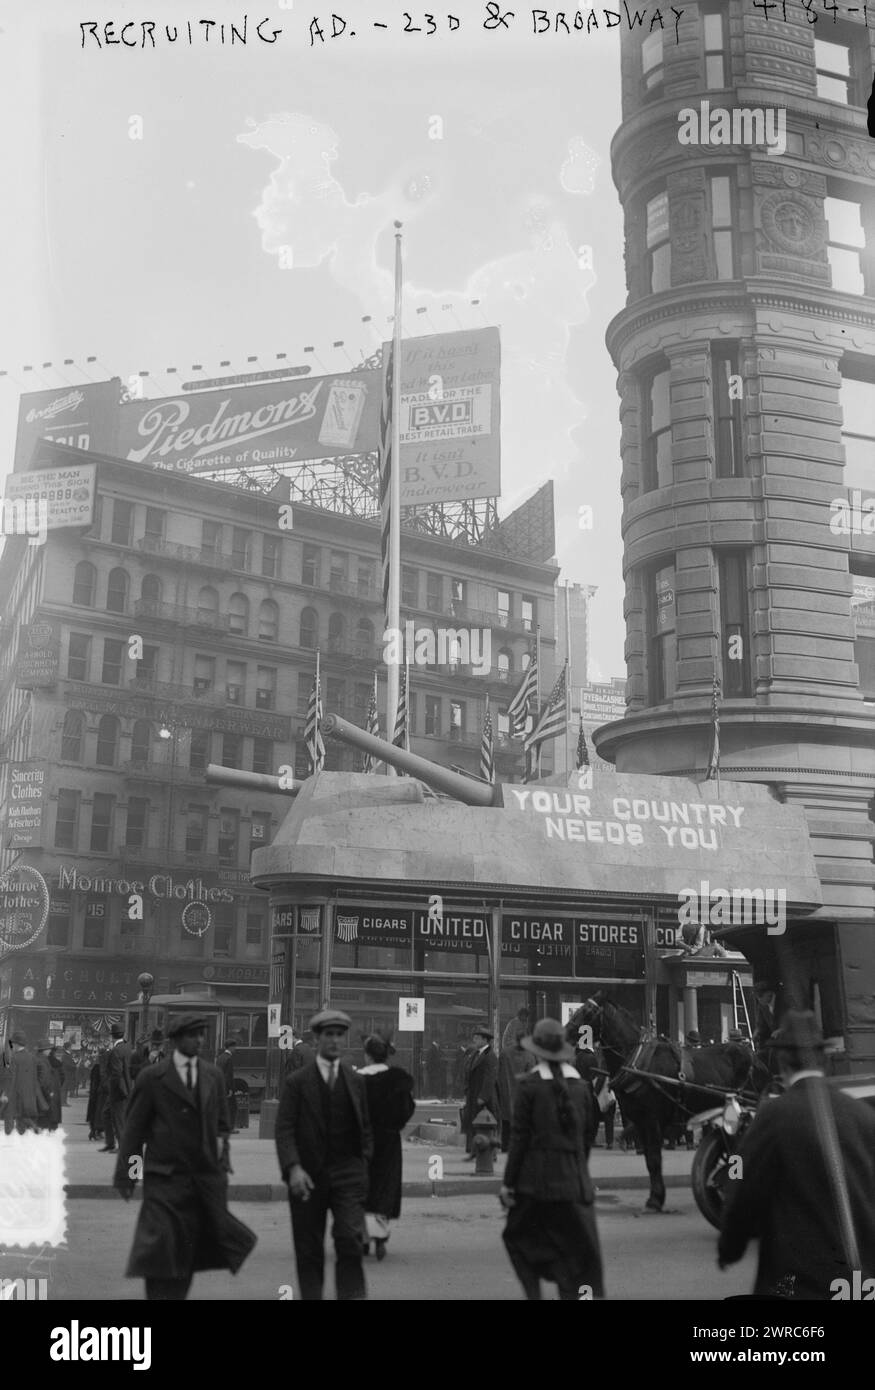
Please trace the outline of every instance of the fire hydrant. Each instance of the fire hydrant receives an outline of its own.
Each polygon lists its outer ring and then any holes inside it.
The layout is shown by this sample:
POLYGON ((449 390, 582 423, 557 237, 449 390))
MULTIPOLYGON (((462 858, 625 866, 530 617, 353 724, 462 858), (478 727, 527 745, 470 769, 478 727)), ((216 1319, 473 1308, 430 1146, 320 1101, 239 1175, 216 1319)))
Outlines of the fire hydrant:
POLYGON ((494 1152, 500 1148, 497 1120, 485 1106, 477 1114, 472 1125, 472 1148, 476 1158, 474 1175, 494 1175, 494 1152))

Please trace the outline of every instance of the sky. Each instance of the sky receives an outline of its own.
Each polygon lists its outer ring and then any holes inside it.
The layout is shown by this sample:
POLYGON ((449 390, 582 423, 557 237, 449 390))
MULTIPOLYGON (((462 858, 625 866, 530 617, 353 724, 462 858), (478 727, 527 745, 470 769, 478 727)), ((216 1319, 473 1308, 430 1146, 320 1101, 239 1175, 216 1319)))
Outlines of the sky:
POLYGON ((605 328, 625 303, 621 211, 610 173, 609 143, 620 121, 619 30, 534 35, 530 8, 512 12, 457 0, 458 29, 450 33, 444 5, 428 34, 424 10, 410 15, 383 0, 336 3, 347 32, 310 43, 311 6, 265 0, 256 8, 219 0, 206 11, 217 23, 205 39, 204 11, 184 2, 94 7, 89 0, 0 0, 0 129, 8 195, 0 212, 0 433, 2 473, 11 466, 20 392, 147 371, 146 396, 170 395, 201 363, 204 377, 275 368, 280 352, 320 373, 344 371, 391 334, 393 221, 404 223, 404 335, 498 325, 502 344, 502 492, 498 514, 505 515, 551 477, 555 486, 558 557, 565 580, 599 586, 592 608, 591 680, 624 674, 621 570, 619 422, 615 372, 604 344, 605 328), (125 30, 136 47, 104 43, 106 20, 125 30), (142 46, 141 15, 155 22, 156 47, 142 46), (230 43, 230 26, 247 16, 247 44, 230 43))

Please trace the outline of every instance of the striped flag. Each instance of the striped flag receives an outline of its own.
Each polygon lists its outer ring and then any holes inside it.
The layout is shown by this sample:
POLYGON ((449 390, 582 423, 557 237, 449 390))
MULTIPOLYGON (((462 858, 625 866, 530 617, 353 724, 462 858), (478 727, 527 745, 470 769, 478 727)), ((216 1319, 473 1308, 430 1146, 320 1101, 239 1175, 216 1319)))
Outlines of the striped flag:
POLYGON ((394 341, 389 346, 384 373, 383 393, 380 416, 380 481, 379 490, 381 529, 382 592, 386 627, 392 626, 392 615, 389 609, 390 561, 390 536, 392 523, 391 506, 391 480, 394 463, 392 456, 392 394, 394 355, 394 341))
MULTIPOLYGON (((380 737, 376 690, 372 692, 366 718, 365 731, 373 737, 380 737)), ((381 760, 370 754, 364 755, 363 772, 368 773, 374 773, 381 760)))
POLYGON ((720 683, 715 673, 712 688, 711 715, 712 725, 712 739, 706 780, 719 779, 720 741, 719 699, 720 691, 720 683))
POLYGON ((567 663, 559 676, 535 726, 526 738, 524 746, 528 750, 538 747, 544 742, 565 733, 567 726, 567 663))
POLYGON ((408 710, 408 669, 406 668, 401 674, 399 695, 393 739, 393 745, 402 749, 409 749, 408 710))
POLYGON ((518 737, 524 735, 526 723, 536 701, 538 680, 537 659, 531 660, 523 675, 521 682, 510 703, 507 712, 510 722, 511 736, 518 737))
POLYGON ((579 771, 584 767, 588 767, 590 763, 586 742, 583 721, 581 712, 580 718, 576 757, 576 767, 579 771))
POLYGON ((491 714, 487 708, 484 721, 480 751, 480 776, 489 783, 493 785, 495 778, 493 728, 491 714))
POLYGON ((304 737, 310 763, 311 774, 322 770, 325 759, 325 748, 320 727, 323 715, 321 699, 321 684, 316 675, 309 699, 304 733, 304 737))

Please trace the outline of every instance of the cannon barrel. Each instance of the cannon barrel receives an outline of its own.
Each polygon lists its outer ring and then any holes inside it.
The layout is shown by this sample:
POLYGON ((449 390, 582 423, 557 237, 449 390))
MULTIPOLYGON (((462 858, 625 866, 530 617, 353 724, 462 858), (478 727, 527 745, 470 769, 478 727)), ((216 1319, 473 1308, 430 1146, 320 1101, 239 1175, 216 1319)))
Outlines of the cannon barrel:
POLYGON ((370 755, 423 782, 437 792, 443 793, 471 806, 488 807, 499 805, 497 787, 470 779, 374 736, 334 714, 328 714, 322 719, 321 728, 323 734, 332 736, 366 754, 370 755))
POLYGON ((264 792, 292 797, 296 796, 300 789, 298 785, 291 787, 282 786, 278 777, 273 775, 256 773, 209 763, 206 769, 205 776, 207 783, 227 786, 243 790, 264 792))

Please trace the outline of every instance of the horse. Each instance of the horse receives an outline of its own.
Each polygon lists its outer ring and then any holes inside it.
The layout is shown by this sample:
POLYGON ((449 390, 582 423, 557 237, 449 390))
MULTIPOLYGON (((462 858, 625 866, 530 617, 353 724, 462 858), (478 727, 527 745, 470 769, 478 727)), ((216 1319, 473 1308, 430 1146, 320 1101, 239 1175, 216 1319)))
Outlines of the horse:
POLYGON ((663 1211, 666 1192, 662 1174, 662 1154, 665 1132, 670 1125, 719 1104, 719 1091, 745 1092, 757 1097, 770 1081, 770 1070, 750 1049, 739 1043, 723 1043, 685 1052, 666 1038, 649 1039, 628 1011, 599 991, 583 1004, 570 1019, 565 1032, 569 1041, 576 1041, 580 1026, 588 1023, 601 1044, 612 1088, 617 1096, 624 1121, 634 1125, 644 1151, 650 1182, 650 1193, 644 1209, 654 1213, 663 1211))

